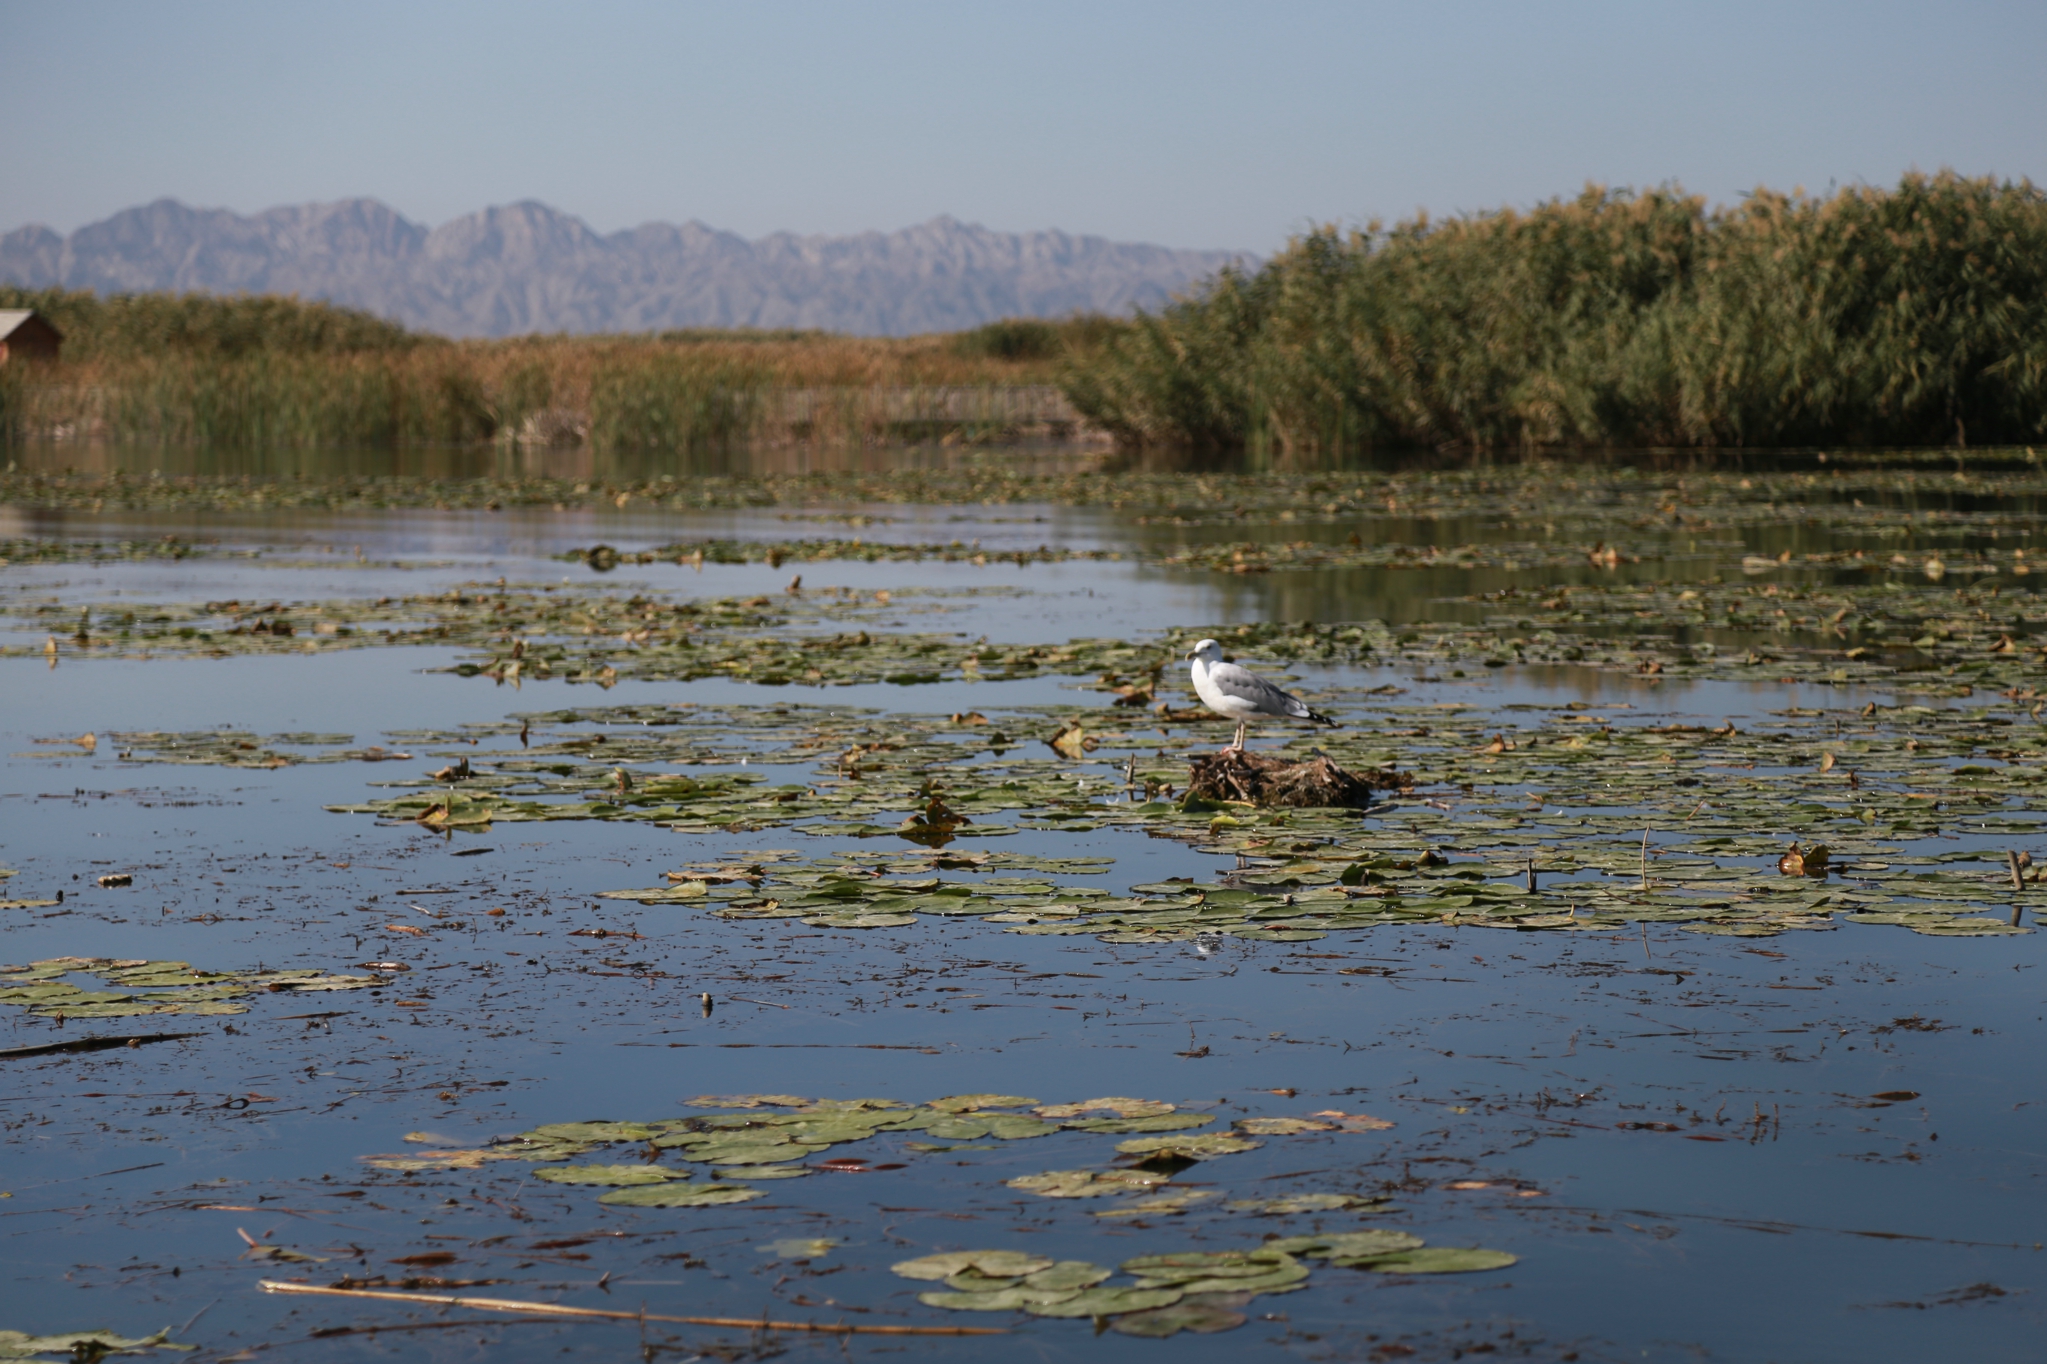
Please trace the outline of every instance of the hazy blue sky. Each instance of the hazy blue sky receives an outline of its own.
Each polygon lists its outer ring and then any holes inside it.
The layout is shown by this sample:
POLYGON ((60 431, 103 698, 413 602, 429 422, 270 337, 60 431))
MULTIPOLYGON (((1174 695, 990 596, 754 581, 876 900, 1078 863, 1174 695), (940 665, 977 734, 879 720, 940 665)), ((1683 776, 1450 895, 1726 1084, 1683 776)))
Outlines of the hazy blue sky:
POLYGON ((157 196, 243 211, 366 194, 430 225, 489 204, 536 197, 608 231, 645 221, 697 219, 747 234, 892 229, 945 213, 1010 231, 1046 227, 1175 245, 1270 250, 1308 222, 1472 210, 1572 193, 1587 180, 1640 185, 1673 180, 1723 202, 1758 184, 1824 190, 1832 181, 1892 182, 1909 167, 2047 178, 2047 2, 1684 3, 941 3, 386 3, 107 3, 102 0, 0 0, 0 231, 35 220, 65 231, 157 196))

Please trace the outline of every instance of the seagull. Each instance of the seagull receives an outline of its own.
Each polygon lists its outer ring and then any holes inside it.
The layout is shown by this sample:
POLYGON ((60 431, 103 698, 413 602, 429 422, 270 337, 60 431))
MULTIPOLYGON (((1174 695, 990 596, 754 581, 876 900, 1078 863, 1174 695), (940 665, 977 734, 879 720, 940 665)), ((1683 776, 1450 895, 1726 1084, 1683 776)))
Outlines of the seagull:
POLYGON ((1223 661, 1221 646, 1215 639, 1203 639, 1190 650, 1192 686, 1200 700, 1211 711, 1238 722, 1235 738, 1223 753, 1242 752, 1247 722, 1252 717, 1297 718, 1335 728, 1335 722, 1315 711, 1293 695, 1239 665, 1223 661))

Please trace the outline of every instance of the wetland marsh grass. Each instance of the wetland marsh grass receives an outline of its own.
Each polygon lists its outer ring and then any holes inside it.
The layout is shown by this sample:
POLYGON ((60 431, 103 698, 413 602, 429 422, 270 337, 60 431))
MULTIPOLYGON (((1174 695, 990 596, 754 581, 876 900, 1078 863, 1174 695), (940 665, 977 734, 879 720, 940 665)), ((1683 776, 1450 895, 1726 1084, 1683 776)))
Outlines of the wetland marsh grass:
POLYGON ((2047 197, 2031 183, 1910 175, 1894 190, 1856 186, 1822 197, 1758 190, 1734 208, 1715 210, 1673 188, 1636 193, 1598 188, 1530 210, 1309 233, 1256 272, 1223 272, 1208 288, 1113 337, 1066 377, 1075 406, 1127 444, 1330 453, 1384 446, 1535 448, 2023 443, 2047 434, 2047 197))
POLYGON ((675 331, 646 336, 532 337, 498 341, 456 341, 416 334, 366 313, 288 298, 128 295, 0 288, 0 306, 36 307, 67 334, 62 362, 0 366, 0 442, 55 440, 254 448, 393 447, 571 440, 605 451, 705 449, 754 442, 878 443, 935 436, 990 438, 1076 419, 1055 385, 1062 366, 1122 325, 1106 319, 1001 322, 967 333, 903 338, 858 338, 804 331, 675 331))

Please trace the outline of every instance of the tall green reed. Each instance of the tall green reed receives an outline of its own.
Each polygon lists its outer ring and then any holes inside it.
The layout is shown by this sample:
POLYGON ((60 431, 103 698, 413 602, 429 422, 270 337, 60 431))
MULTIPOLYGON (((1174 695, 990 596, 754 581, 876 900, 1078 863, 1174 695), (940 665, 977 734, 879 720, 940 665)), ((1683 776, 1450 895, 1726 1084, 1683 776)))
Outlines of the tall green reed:
POLYGON ((496 429, 495 417, 476 379, 449 356, 293 356, 260 354, 234 359, 174 355, 124 364, 102 382, 52 384, 30 367, 0 366, 0 436, 56 435, 76 439, 109 438, 142 443, 293 447, 461 443, 488 439, 496 429))
POLYGON ((1328 452, 1384 444, 1474 448, 2026 441, 2047 431, 2047 198, 2030 183, 1912 175, 1891 191, 1857 187, 1821 199, 1759 191, 1735 208, 1710 213, 1701 200, 1663 189, 1640 193, 1597 189, 1529 211, 1307 234, 1255 273, 1223 272, 1204 290, 1113 337, 1062 380, 1076 407, 1129 443, 1328 452))
POLYGON ((705 361, 682 354, 660 350, 603 359, 597 366, 590 381, 589 442, 599 452, 629 449, 681 451, 729 446, 743 440, 754 430, 763 413, 769 377, 764 370, 720 360, 705 361))

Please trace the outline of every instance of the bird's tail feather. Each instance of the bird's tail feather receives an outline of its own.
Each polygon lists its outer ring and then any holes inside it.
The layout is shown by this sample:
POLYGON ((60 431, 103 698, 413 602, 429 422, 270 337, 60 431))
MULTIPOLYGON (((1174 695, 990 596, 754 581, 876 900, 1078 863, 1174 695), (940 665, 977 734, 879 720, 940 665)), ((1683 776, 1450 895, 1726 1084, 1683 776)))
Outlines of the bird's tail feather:
POLYGON ((1306 717, 1310 722, 1322 725, 1333 729, 1342 727, 1330 717, 1310 709, 1306 717))

